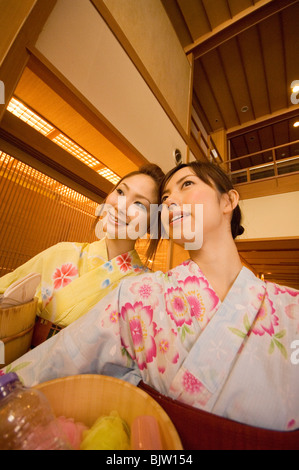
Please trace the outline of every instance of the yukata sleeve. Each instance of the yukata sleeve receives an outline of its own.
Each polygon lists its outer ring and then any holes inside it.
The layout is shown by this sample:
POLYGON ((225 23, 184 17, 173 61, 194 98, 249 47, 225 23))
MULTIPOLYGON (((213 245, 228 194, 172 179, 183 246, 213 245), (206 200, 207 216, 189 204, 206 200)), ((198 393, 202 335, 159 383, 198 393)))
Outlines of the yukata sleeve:
POLYGON ((0 294, 3 294, 8 287, 16 281, 21 279, 27 275, 34 272, 41 274, 42 272, 43 261, 43 257, 47 254, 49 249, 48 249, 43 252, 35 256, 17 268, 13 271, 5 275, 0 278, 0 294))
POLYGON ((135 384, 139 381, 134 371, 134 362, 123 349, 119 329, 118 313, 119 307, 118 303, 119 287, 101 301, 85 315, 39 346, 30 351, 3 369, 0 373, 16 372, 26 386, 32 386, 50 380, 71 375, 84 374, 103 374, 108 375, 110 368, 111 375, 123 378, 135 384))

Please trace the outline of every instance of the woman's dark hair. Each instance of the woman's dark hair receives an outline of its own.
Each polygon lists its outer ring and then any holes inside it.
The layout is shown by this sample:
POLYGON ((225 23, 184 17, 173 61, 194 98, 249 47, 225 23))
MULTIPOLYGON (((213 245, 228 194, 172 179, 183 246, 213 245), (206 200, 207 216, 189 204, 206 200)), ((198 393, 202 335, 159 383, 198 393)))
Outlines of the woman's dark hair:
MULTIPOLYGON (((164 172, 163 172, 159 166, 155 164, 150 163, 143 166, 136 172, 133 174, 144 174, 150 176, 156 183, 158 191, 158 197, 159 195, 159 189, 165 176, 164 172)), ((156 232, 158 237, 150 240, 147 247, 146 254, 146 264, 149 264, 149 260, 152 264, 153 263, 161 238, 162 229, 161 226, 161 215, 158 210, 157 219, 157 228, 156 232)), ((132 173, 124 177, 132 176, 132 173)), ((158 202, 159 205, 159 199, 158 202)))
POLYGON ((150 176, 154 181, 156 184, 158 191, 165 175, 165 174, 158 165, 151 163, 149 163, 144 165, 137 170, 129 173, 122 177, 120 181, 114 186, 113 190, 115 190, 122 182, 124 180, 132 176, 142 174, 150 176))
MULTIPOLYGON (((234 188, 229 176, 218 166, 212 163, 206 162, 195 161, 187 164, 182 164, 169 171, 165 176, 160 187, 160 201, 167 181, 179 170, 188 167, 192 169, 195 174, 206 184, 217 189, 220 194, 225 194, 234 188)), ((244 229, 241 224, 242 214, 238 204, 233 211, 231 222, 231 231, 234 239, 243 233, 244 229)))

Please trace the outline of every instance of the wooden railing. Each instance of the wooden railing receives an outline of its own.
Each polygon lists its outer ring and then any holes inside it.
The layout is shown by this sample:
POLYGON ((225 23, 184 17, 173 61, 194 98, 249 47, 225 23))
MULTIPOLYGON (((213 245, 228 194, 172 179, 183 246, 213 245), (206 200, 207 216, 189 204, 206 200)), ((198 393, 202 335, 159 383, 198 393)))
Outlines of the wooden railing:
POLYGON ((202 130, 202 125, 193 107, 191 118, 191 135, 199 148, 203 157, 222 167, 231 177, 234 184, 240 184, 262 179, 277 178, 288 174, 299 173, 299 151, 296 151, 294 155, 283 158, 277 158, 277 151, 296 145, 299 147, 299 140, 294 141, 284 144, 260 150, 256 152, 244 155, 240 157, 225 159, 221 156, 213 139, 207 132, 202 130), (254 164, 256 157, 261 156, 263 160, 265 153, 269 155, 268 161, 262 161, 254 164), (239 169, 234 168, 238 162, 242 162, 247 159, 251 159, 251 164, 245 163, 243 169, 241 164, 239 169))
POLYGON ((278 150, 299 144, 299 139, 285 144, 269 148, 256 152, 244 155, 240 157, 229 159, 223 162, 224 168, 231 176, 235 184, 236 183, 247 183, 258 179, 271 178, 277 178, 290 173, 299 172, 299 152, 295 155, 283 158, 277 158, 276 153, 278 150), (268 153, 272 153, 269 161, 256 164, 247 165, 242 168, 234 170, 232 168, 236 163, 236 162, 262 155, 268 153))

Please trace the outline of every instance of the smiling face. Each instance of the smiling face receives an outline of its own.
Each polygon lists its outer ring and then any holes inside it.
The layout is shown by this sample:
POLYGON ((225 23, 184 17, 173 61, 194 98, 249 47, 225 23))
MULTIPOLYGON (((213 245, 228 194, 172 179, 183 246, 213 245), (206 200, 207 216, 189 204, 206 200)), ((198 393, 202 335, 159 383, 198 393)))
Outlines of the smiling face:
POLYGON ((105 203, 105 208, 103 212, 104 217, 103 222, 103 230, 109 238, 135 240, 146 233, 150 219, 150 204, 158 204, 158 190, 155 182, 150 176, 143 174, 136 174, 123 179, 113 191, 108 196, 105 203))
POLYGON ((162 222, 164 226, 168 224, 168 229, 169 237, 174 240, 179 244, 187 244, 197 239, 203 242, 208 238, 219 236, 223 227, 229 228, 229 218, 224 214, 228 214, 227 205, 228 198, 227 194, 220 194, 213 185, 208 185, 199 178, 190 167, 184 167, 172 175, 166 184, 163 191, 161 200, 164 205, 162 212, 162 222))

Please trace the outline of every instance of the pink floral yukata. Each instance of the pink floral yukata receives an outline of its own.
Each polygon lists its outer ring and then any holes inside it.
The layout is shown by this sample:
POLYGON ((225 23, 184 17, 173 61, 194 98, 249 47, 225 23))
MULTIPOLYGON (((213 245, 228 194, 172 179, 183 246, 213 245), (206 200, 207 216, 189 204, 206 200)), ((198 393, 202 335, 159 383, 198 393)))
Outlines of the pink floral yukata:
POLYGON ((166 395, 198 408, 251 425, 278 430, 291 430, 299 428, 299 291, 259 280, 244 266, 222 303, 197 264, 189 260, 165 274, 161 272, 149 273, 126 279, 83 317, 43 344, 8 366, 4 371, 16 370, 28 386, 58 377, 86 373, 95 373, 118 376, 136 385, 141 380, 166 395))

